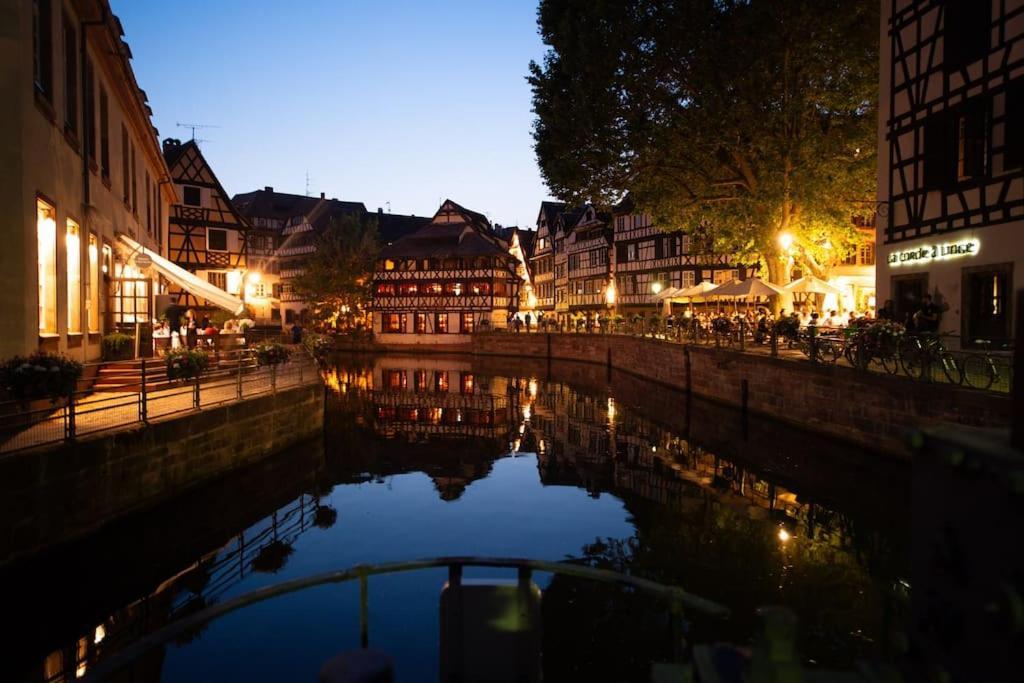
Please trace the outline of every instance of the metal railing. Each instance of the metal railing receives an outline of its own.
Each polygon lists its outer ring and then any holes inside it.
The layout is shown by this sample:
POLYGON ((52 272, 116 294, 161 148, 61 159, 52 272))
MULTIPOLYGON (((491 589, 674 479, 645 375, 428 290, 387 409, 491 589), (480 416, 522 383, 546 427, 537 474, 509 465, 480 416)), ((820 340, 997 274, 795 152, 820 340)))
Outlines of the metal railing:
POLYGON ((632 575, 576 564, 517 558, 461 557, 441 557, 427 559, 371 565, 362 565, 278 583, 208 607, 178 620, 138 640, 103 662, 85 675, 84 681, 99 681, 115 673, 152 649, 168 642, 184 633, 242 608, 318 586, 358 581, 360 588, 360 646, 365 650, 369 645, 369 577, 447 567, 449 588, 460 586, 465 567, 503 568, 515 569, 521 591, 526 594, 534 572, 548 573, 625 587, 664 602, 672 611, 673 638, 677 659, 682 659, 686 651, 684 611, 688 610, 722 620, 731 616, 727 607, 674 586, 662 584, 632 575))
MULTIPOLYGON (((843 365, 857 370, 904 377, 912 380, 959 386, 1008 394, 1014 385, 1013 354, 1016 340, 969 340, 971 348, 965 348, 959 336, 952 334, 938 335, 903 333, 888 344, 867 348, 862 339, 853 334, 854 328, 808 326, 791 335, 779 334, 772 325, 765 329, 741 319, 737 321, 723 318, 706 322, 683 318, 667 321, 662 318, 645 318, 641 320, 588 322, 582 319, 569 324, 550 321, 520 327, 519 333, 609 334, 654 339, 675 343, 728 349, 825 365, 843 365)), ((493 330, 497 333, 516 333, 515 328, 493 330)))
POLYGON ((87 378, 78 380, 75 390, 57 400, 15 401, 0 402, 0 453, 8 453, 75 439, 96 433, 121 429, 183 413, 200 410, 319 381, 319 367, 303 347, 295 347, 288 363, 260 366, 254 349, 211 352, 209 368, 194 379, 168 380, 165 363, 162 359, 140 359, 136 375, 133 365, 119 364, 126 376, 113 383, 103 383, 99 368, 118 364, 90 363, 85 366, 87 378), (92 368, 97 368, 97 374, 89 377, 92 368))

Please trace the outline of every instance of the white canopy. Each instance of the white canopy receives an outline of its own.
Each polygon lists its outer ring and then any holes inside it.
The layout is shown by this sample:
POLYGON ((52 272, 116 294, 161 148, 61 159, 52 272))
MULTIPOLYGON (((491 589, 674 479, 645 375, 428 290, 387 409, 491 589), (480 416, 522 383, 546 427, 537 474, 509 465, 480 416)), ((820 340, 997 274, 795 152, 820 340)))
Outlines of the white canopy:
POLYGON ((787 293, 784 289, 755 277, 744 280, 735 280, 719 287, 715 291, 715 297, 733 298, 747 300, 759 297, 768 297, 787 293))
POLYGON ((805 276, 794 281, 785 286, 784 289, 792 293, 821 294, 834 294, 839 295, 843 292, 838 288, 825 281, 813 276, 805 276))
POLYGON ((719 286, 708 280, 704 280, 699 283, 691 287, 680 290, 677 296, 680 298, 690 299, 703 298, 710 292, 717 289, 719 286))
POLYGON ((241 299, 230 294, 210 283, 203 280, 153 251, 146 248, 128 236, 119 233, 119 239, 136 254, 141 253, 146 254, 152 261, 152 266, 163 276, 178 286, 192 294, 236 315, 240 315, 245 310, 245 304, 241 299))
POLYGON ((671 298, 678 296, 679 289, 674 287, 670 287, 653 296, 658 300, 663 300, 671 298))

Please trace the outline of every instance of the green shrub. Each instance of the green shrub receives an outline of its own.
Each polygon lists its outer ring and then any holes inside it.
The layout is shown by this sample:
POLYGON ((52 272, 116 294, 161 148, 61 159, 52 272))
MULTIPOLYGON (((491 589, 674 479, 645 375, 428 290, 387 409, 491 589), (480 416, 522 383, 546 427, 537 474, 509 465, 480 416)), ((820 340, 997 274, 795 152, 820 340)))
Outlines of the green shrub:
POLYGON ((275 366, 289 361, 291 352, 288 348, 278 343, 265 343, 257 346, 255 350, 257 361, 259 366, 275 366))
POLYGON ((103 336, 101 342, 102 350, 102 354, 105 359, 119 359, 125 357, 134 347, 134 336, 123 333, 115 332, 103 336))
POLYGON ((26 357, 16 356, 0 365, 0 384, 9 397, 20 400, 47 398, 54 402, 61 397, 66 396, 75 390, 77 380, 82 376, 83 364, 60 355, 50 354, 43 351, 38 351, 26 357))
POLYGON ((170 380, 196 378, 208 367, 209 361, 207 353, 203 350, 182 348, 168 352, 165 357, 167 375, 170 380))

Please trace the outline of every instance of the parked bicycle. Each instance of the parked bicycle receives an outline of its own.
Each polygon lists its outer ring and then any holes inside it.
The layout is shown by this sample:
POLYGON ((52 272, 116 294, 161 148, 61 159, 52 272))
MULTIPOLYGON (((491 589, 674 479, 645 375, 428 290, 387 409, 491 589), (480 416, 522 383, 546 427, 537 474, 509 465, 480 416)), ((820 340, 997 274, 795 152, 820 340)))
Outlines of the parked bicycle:
POLYGON ((915 379, 923 379, 935 364, 940 368, 943 374, 951 384, 960 384, 962 380, 962 372, 956 358, 945 346, 939 334, 918 334, 905 334, 900 339, 898 348, 901 367, 907 375, 915 379))
POLYGON ((990 348, 993 343, 989 340, 978 339, 974 340, 974 344, 985 349, 980 353, 969 353, 965 355, 961 364, 961 378, 969 386, 980 389, 987 389, 1000 381, 1002 375, 1000 371, 1001 357, 991 355, 990 348))

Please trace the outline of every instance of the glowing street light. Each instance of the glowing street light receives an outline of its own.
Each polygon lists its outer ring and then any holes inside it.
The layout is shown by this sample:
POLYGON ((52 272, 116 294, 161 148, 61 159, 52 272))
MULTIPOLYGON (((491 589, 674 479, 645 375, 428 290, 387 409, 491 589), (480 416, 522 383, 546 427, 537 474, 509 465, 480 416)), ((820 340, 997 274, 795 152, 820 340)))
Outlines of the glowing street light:
POLYGON ((615 305, 617 293, 614 279, 611 279, 608 284, 605 291, 605 299, 608 306, 613 306, 615 305))
POLYGON ((656 295, 659 294, 662 290, 662 285, 660 282, 656 281, 652 284, 651 290, 652 288, 652 292, 656 295))
POLYGON ((786 543, 791 537, 790 533, 784 528, 780 526, 778 533, 778 537, 781 542, 786 543))
POLYGON ((783 250, 787 251, 793 246, 794 242, 794 238, 792 234, 787 232, 784 232, 779 235, 778 239, 779 243, 783 250))

